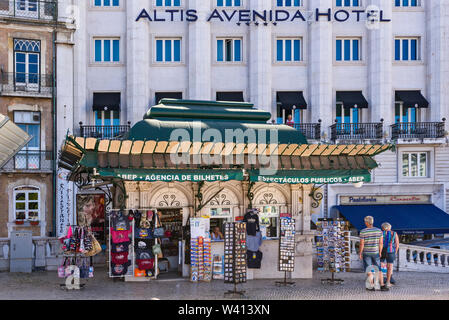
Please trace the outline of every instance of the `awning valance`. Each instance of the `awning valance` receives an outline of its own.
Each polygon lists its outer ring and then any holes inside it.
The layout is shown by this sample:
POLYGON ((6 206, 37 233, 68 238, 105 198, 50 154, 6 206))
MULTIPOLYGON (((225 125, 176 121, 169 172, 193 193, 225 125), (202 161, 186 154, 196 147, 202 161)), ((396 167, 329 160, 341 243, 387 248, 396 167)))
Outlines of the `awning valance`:
POLYGON ((429 103, 421 93, 421 91, 416 90, 414 91, 396 91, 396 97, 395 95, 396 101, 404 102, 403 103, 406 108, 428 108, 429 104, 429 103))
POLYGON ((244 102, 243 92, 217 92, 216 95, 216 100, 219 101, 239 102, 244 102))
POLYGON ((336 96, 336 98, 337 102, 341 102, 345 108, 368 108, 368 102, 363 95, 362 91, 337 91, 336 96))
POLYGON ((372 216, 374 219, 374 226, 380 228, 383 222, 389 222, 392 226, 392 230, 402 234, 434 234, 449 233, 449 215, 439 208, 432 204, 411 204, 409 205, 365 205, 361 206, 353 205, 337 206, 335 207, 346 219, 350 221, 352 225, 360 231, 365 228, 364 221, 364 216, 372 216))
POLYGON ((0 169, 14 156, 29 142, 32 137, 30 136, 7 117, 0 113, 0 169))
POLYGON ((121 94, 119 93, 94 93, 93 100, 93 110, 96 111, 120 111, 120 100, 121 94))
POLYGON ((293 110, 293 106, 295 106, 297 110, 298 109, 307 109, 307 103, 303 95, 303 92, 299 91, 292 91, 288 92, 277 92, 277 101, 279 105, 280 103, 281 108, 285 110, 293 110))

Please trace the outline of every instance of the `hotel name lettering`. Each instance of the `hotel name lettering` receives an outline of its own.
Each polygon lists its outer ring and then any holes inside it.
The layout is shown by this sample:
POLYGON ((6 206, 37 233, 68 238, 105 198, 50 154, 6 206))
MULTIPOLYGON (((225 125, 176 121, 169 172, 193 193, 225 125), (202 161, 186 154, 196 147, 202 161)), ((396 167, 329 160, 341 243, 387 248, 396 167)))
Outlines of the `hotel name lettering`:
MULTIPOLYGON (((206 16, 206 22, 215 22, 258 23, 262 23, 266 25, 269 23, 288 22, 327 21, 344 22, 354 17, 357 22, 363 21, 386 22, 392 21, 386 18, 383 10, 347 10, 343 9, 337 10, 318 8, 310 11, 300 10, 248 10, 244 9, 236 10, 228 10, 216 9, 206 16)), ((200 19, 197 10, 192 9, 184 10, 180 9, 150 10, 142 9, 135 21, 142 20, 152 22, 170 22, 178 21, 195 22, 200 19)))

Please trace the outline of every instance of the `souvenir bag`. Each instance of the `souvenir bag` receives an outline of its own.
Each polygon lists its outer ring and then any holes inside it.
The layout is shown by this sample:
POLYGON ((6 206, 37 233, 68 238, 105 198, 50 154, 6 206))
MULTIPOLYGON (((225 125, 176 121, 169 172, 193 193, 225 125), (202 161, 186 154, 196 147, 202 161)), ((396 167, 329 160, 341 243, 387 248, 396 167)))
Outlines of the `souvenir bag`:
POLYGON ((112 275, 117 276, 122 276, 127 274, 129 265, 129 262, 128 262, 124 264, 117 264, 111 263, 111 271, 112 275))
POLYGON ((139 227, 145 229, 149 229, 151 227, 149 213, 153 214, 150 212, 152 211, 148 211, 141 214, 140 219, 139 227))
POLYGON ((84 279, 89 278, 89 266, 86 265, 85 259, 84 258, 83 264, 79 267, 80 273, 80 278, 84 279))
POLYGON ((128 262, 128 252, 123 252, 125 253, 111 253, 111 259, 112 263, 117 264, 126 264, 124 263, 128 262))
POLYGON ((144 277, 146 276, 146 272, 145 270, 141 270, 137 268, 136 268, 134 272, 134 276, 137 277, 144 277))
POLYGON ((136 228, 135 238, 140 239, 153 239, 154 237, 152 229, 148 228, 136 228))
POLYGON ((153 216, 155 216, 155 228, 153 233, 155 238, 159 238, 164 237, 165 232, 164 228, 163 228, 158 215, 157 213, 153 216))
POLYGON ((92 250, 93 249, 92 238, 92 234, 90 230, 86 230, 84 237, 84 247, 86 252, 88 252, 92 250))
POLYGON ((159 258, 163 258, 163 256, 160 244, 156 244, 152 247, 153 253, 153 254, 159 258))
POLYGON ((65 258, 62 264, 58 268, 58 277, 60 278, 64 278, 66 277, 65 270, 68 258, 65 258))
POLYGON ((111 252, 116 253, 128 252, 129 250, 129 248, 130 242, 123 242, 125 243, 120 243, 116 244, 112 243, 111 246, 111 252))
POLYGON ((136 249, 135 251, 135 255, 136 259, 141 260, 147 259, 151 259, 155 257, 151 251, 151 250, 140 249, 136 249))
POLYGON ((80 236, 79 252, 84 254, 84 253, 88 252, 85 250, 84 243, 84 228, 82 228, 80 229, 79 238, 80 236))
POLYGON ((94 256, 101 252, 102 250, 101 246, 92 233, 90 236, 91 238, 92 245, 92 249, 84 254, 88 257, 94 256))
POLYGON ((154 267, 154 259, 147 259, 139 260, 140 259, 136 260, 136 262, 138 265, 138 269, 142 270, 146 270, 153 269, 154 267))
POLYGON ((129 242, 129 235, 130 231, 129 230, 119 231, 114 230, 111 228, 112 243, 116 243, 129 242))

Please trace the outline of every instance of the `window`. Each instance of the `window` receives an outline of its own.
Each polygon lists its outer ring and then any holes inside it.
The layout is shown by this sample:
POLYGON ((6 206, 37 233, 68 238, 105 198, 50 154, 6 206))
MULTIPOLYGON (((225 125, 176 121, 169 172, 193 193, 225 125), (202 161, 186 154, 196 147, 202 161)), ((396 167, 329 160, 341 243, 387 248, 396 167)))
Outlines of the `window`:
POLYGON ((360 61, 361 54, 360 43, 360 39, 348 38, 342 38, 336 40, 336 61, 360 61))
POLYGON ((419 5, 418 0, 395 0, 395 6, 398 7, 418 7, 419 5))
POLYGON ((181 62, 181 39, 156 39, 156 62, 181 62))
POLYGON ((95 62, 120 62, 120 39, 95 39, 95 62))
POLYGON ((301 51, 301 39, 277 39, 277 60, 278 62, 282 62, 301 61, 302 56, 301 51))
POLYGON ((37 18, 39 13, 38 12, 38 0, 16 0, 15 3, 16 9, 16 13, 18 16, 29 17, 33 17, 37 18))
POLYGON ((30 187, 22 187, 14 189, 14 207, 16 220, 25 220, 36 221, 40 220, 40 193, 38 188, 30 187))
POLYGON ((336 6, 339 7, 356 7, 361 6, 361 0, 336 0, 336 6))
POLYGON ((181 0, 156 0, 156 6, 160 7, 164 6, 168 7, 171 6, 175 6, 179 7, 181 4, 181 0))
POLYGON ((395 106, 395 122, 396 124, 403 123, 414 123, 418 122, 418 108, 410 108, 404 107, 404 103, 396 103, 395 106))
POLYGON ((298 7, 302 5, 302 1, 300 0, 277 0, 277 6, 280 7, 298 7))
POLYGON ((261 230, 262 236, 264 238, 270 239, 271 238, 279 238, 279 222, 280 206, 267 205, 265 206, 259 207, 260 211, 259 218, 259 222, 261 230))
POLYGON ((24 85, 29 89, 33 89, 34 87, 37 91, 39 87, 40 67, 40 54, 41 42, 38 40, 14 39, 14 54, 15 68, 14 66, 15 74, 15 84, 20 86, 24 85))
POLYGON ((120 5, 119 0, 94 0, 94 5, 98 7, 109 7, 113 6, 114 7, 118 7, 120 5))
POLYGON ((217 39, 217 62, 242 62, 242 39, 217 39))
POLYGON ((14 121, 20 128, 26 132, 32 137, 30 141, 15 157, 15 169, 28 169, 26 170, 39 169, 40 167, 40 112, 16 111, 14 113, 14 121))
POLYGON ((360 122, 361 116, 361 109, 357 108, 347 108, 341 103, 337 103, 337 108, 336 115, 337 123, 344 124, 356 124, 360 122))
MULTIPOLYGON (((232 209, 230 208, 210 208, 210 223, 211 237, 213 231, 215 227, 219 228, 221 233, 224 234, 224 223, 227 222, 232 222, 232 209)), ((213 241, 217 241, 219 239, 213 239, 213 241)), ((225 239, 220 239, 223 240, 225 239)))
POLYGON ((419 49, 419 38, 395 38, 395 61, 413 61, 420 60, 419 49))
POLYGON ((402 175, 405 177, 428 177, 428 152, 412 152, 408 153, 402 153, 402 175))
POLYGON ((236 7, 241 6, 242 2, 241 0, 217 0, 217 7, 224 7, 222 6, 229 7, 236 7))

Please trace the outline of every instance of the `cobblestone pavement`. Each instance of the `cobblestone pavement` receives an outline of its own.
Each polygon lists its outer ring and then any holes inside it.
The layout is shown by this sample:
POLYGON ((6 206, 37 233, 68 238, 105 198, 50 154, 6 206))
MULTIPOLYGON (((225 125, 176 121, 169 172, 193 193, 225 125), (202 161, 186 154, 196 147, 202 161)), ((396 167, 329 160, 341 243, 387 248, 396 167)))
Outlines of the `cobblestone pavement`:
MULTIPOLYGON (((69 300, 73 299, 104 300, 126 299, 171 300, 219 300, 224 299, 224 292, 233 288, 232 285, 224 284, 222 280, 215 280, 210 283, 193 284, 185 280, 157 281, 138 283, 115 281, 108 278, 105 271, 97 268, 95 278, 87 280, 80 280, 87 285, 83 290, 68 292, 60 289, 60 284, 64 280, 57 277, 57 272, 37 272, 25 275, 20 274, 0 273, 0 299, 26 300, 35 299, 54 300, 58 299, 69 300)), ((366 292, 364 285, 364 274, 356 273, 340 274, 338 278, 344 279, 345 283, 341 285, 322 285, 320 279, 327 278, 328 274, 315 273, 313 280, 296 280, 295 287, 277 287, 274 280, 261 280, 251 281, 237 288, 246 290, 246 296, 242 299, 257 300, 347 300, 351 299, 356 300, 384 299, 389 300, 449 300, 449 274, 439 274, 402 272, 394 274, 398 284, 387 292, 366 292)))

